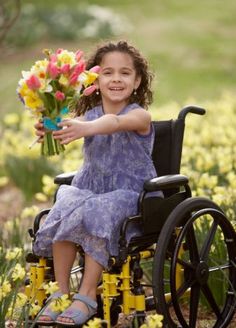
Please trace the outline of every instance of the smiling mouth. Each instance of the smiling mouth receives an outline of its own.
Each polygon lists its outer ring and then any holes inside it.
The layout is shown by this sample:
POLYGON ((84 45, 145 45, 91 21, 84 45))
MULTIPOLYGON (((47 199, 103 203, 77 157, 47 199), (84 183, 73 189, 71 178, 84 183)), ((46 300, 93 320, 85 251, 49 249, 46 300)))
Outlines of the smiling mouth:
POLYGON ((114 91, 122 91, 124 89, 122 88, 115 87, 113 88, 109 88, 109 90, 114 91))

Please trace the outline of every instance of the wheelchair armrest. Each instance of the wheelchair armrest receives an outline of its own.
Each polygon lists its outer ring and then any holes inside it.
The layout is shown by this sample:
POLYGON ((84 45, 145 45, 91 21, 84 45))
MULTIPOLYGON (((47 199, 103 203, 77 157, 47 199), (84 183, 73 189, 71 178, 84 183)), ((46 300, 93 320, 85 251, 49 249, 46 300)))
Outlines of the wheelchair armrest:
POLYGON ((188 179, 186 176, 179 174, 176 174, 172 175, 168 175, 155 178, 145 181, 144 186, 144 190, 147 192, 159 191, 162 190, 174 188, 179 188, 180 186, 184 186, 188 185, 189 180, 188 179))
POLYGON ((63 184, 70 185, 72 181, 73 178, 77 172, 75 171, 72 172, 64 173, 57 175, 54 179, 54 183, 59 185, 63 184))

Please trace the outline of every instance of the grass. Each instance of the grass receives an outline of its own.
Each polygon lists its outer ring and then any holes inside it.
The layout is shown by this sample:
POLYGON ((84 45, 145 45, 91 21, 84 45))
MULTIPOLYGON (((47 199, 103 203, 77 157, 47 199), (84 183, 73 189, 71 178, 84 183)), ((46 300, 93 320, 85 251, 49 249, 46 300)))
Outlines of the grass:
MULTIPOLYGON (((86 3, 107 6, 128 20, 132 28, 119 37, 132 41, 147 57, 152 68, 156 72, 155 89, 155 104, 159 105, 173 100, 184 106, 188 98, 194 98, 197 103, 206 100, 214 100, 225 90, 235 91, 236 81, 236 43, 232 41, 236 38, 236 23, 234 17, 236 9, 236 2, 232 0, 210 0, 206 2, 199 1, 177 0, 160 1, 147 0, 138 2, 133 0, 108 1, 102 0, 91 0, 86 3)), ((0 94, 2 101, 0 107, 1 112, 17 111, 21 107, 15 96, 15 88, 22 69, 28 69, 34 61, 41 56, 40 49, 46 46, 57 47, 53 42, 43 42, 30 49, 22 49, 7 56, 1 56, 0 68, 2 79, 0 83, 0 94)), ((91 42, 66 44, 63 42, 60 46, 77 48, 79 46, 86 50, 92 47, 91 42)), ((42 0, 37 2, 37 5, 49 10, 55 6, 55 0, 42 0)), ((67 0, 67 6, 77 6, 78 2, 74 0, 67 0)), ((57 1, 58 4, 64 1, 57 1)))

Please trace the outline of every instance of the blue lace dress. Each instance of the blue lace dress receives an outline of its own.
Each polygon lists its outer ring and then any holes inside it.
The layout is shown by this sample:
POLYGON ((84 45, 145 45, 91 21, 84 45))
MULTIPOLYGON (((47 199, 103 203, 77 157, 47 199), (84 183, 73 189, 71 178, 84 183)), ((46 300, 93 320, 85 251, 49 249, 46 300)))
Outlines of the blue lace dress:
MULTIPOLYGON (((121 224, 126 217, 136 215, 139 194, 143 188, 144 181, 157 175, 151 157, 154 138, 153 127, 150 134, 144 136, 131 131, 127 132, 118 132, 111 135, 98 135, 84 138, 84 164, 75 176, 70 186, 62 185, 59 189, 56 201, 46 219, 37 233, 33 251, 39 256, 52 256, 52 243, 59 241, 70 241, 80 245, 86 253, 93 257, 98 262, 106 268, 109 255, 117 255, 119 230, 121 224)), ((104 115, 102 107, 97 106, 86 113, 85 118, 88 121, 96 119, 104 115)), ((124 114, 140 106, 136 104, 130 104, 121 111, 118 115, 124 114)), ((138 231, 129 231, 129 238, 138 231)))

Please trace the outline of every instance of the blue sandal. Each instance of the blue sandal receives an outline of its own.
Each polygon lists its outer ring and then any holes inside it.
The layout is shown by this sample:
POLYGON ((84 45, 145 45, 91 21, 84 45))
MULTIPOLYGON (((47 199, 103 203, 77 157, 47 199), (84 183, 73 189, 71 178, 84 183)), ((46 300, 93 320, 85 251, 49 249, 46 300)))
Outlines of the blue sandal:
POLYGON ((52 311, 50 308, 51 301, 60 297, 64 294, 59 291, 57 291, 48 298, 46 304, 43 309, 39 312, 36 319, 36 323, 39 325, 47 326, 51 326, 55 325, 55 321, 58 316, 63 312, 59 311, 52 311), (42 316, 47 316, 52 320, 42 320, 38 319, 42 316))
POLYGON ((86 305, 88 309, 88 313, 85 313, 80 310, 75 308, 71 306, 64 311, 60 316, 61 317, 72 319, 75 322, 68 322, 56 321, 56 324, 62 327, 80 327, 95 315, 97 311, 97 302, 94 301, 90 298, 80 294, 78 293, 73 296, 73 300, 78 300, 85 304, 86 305))

